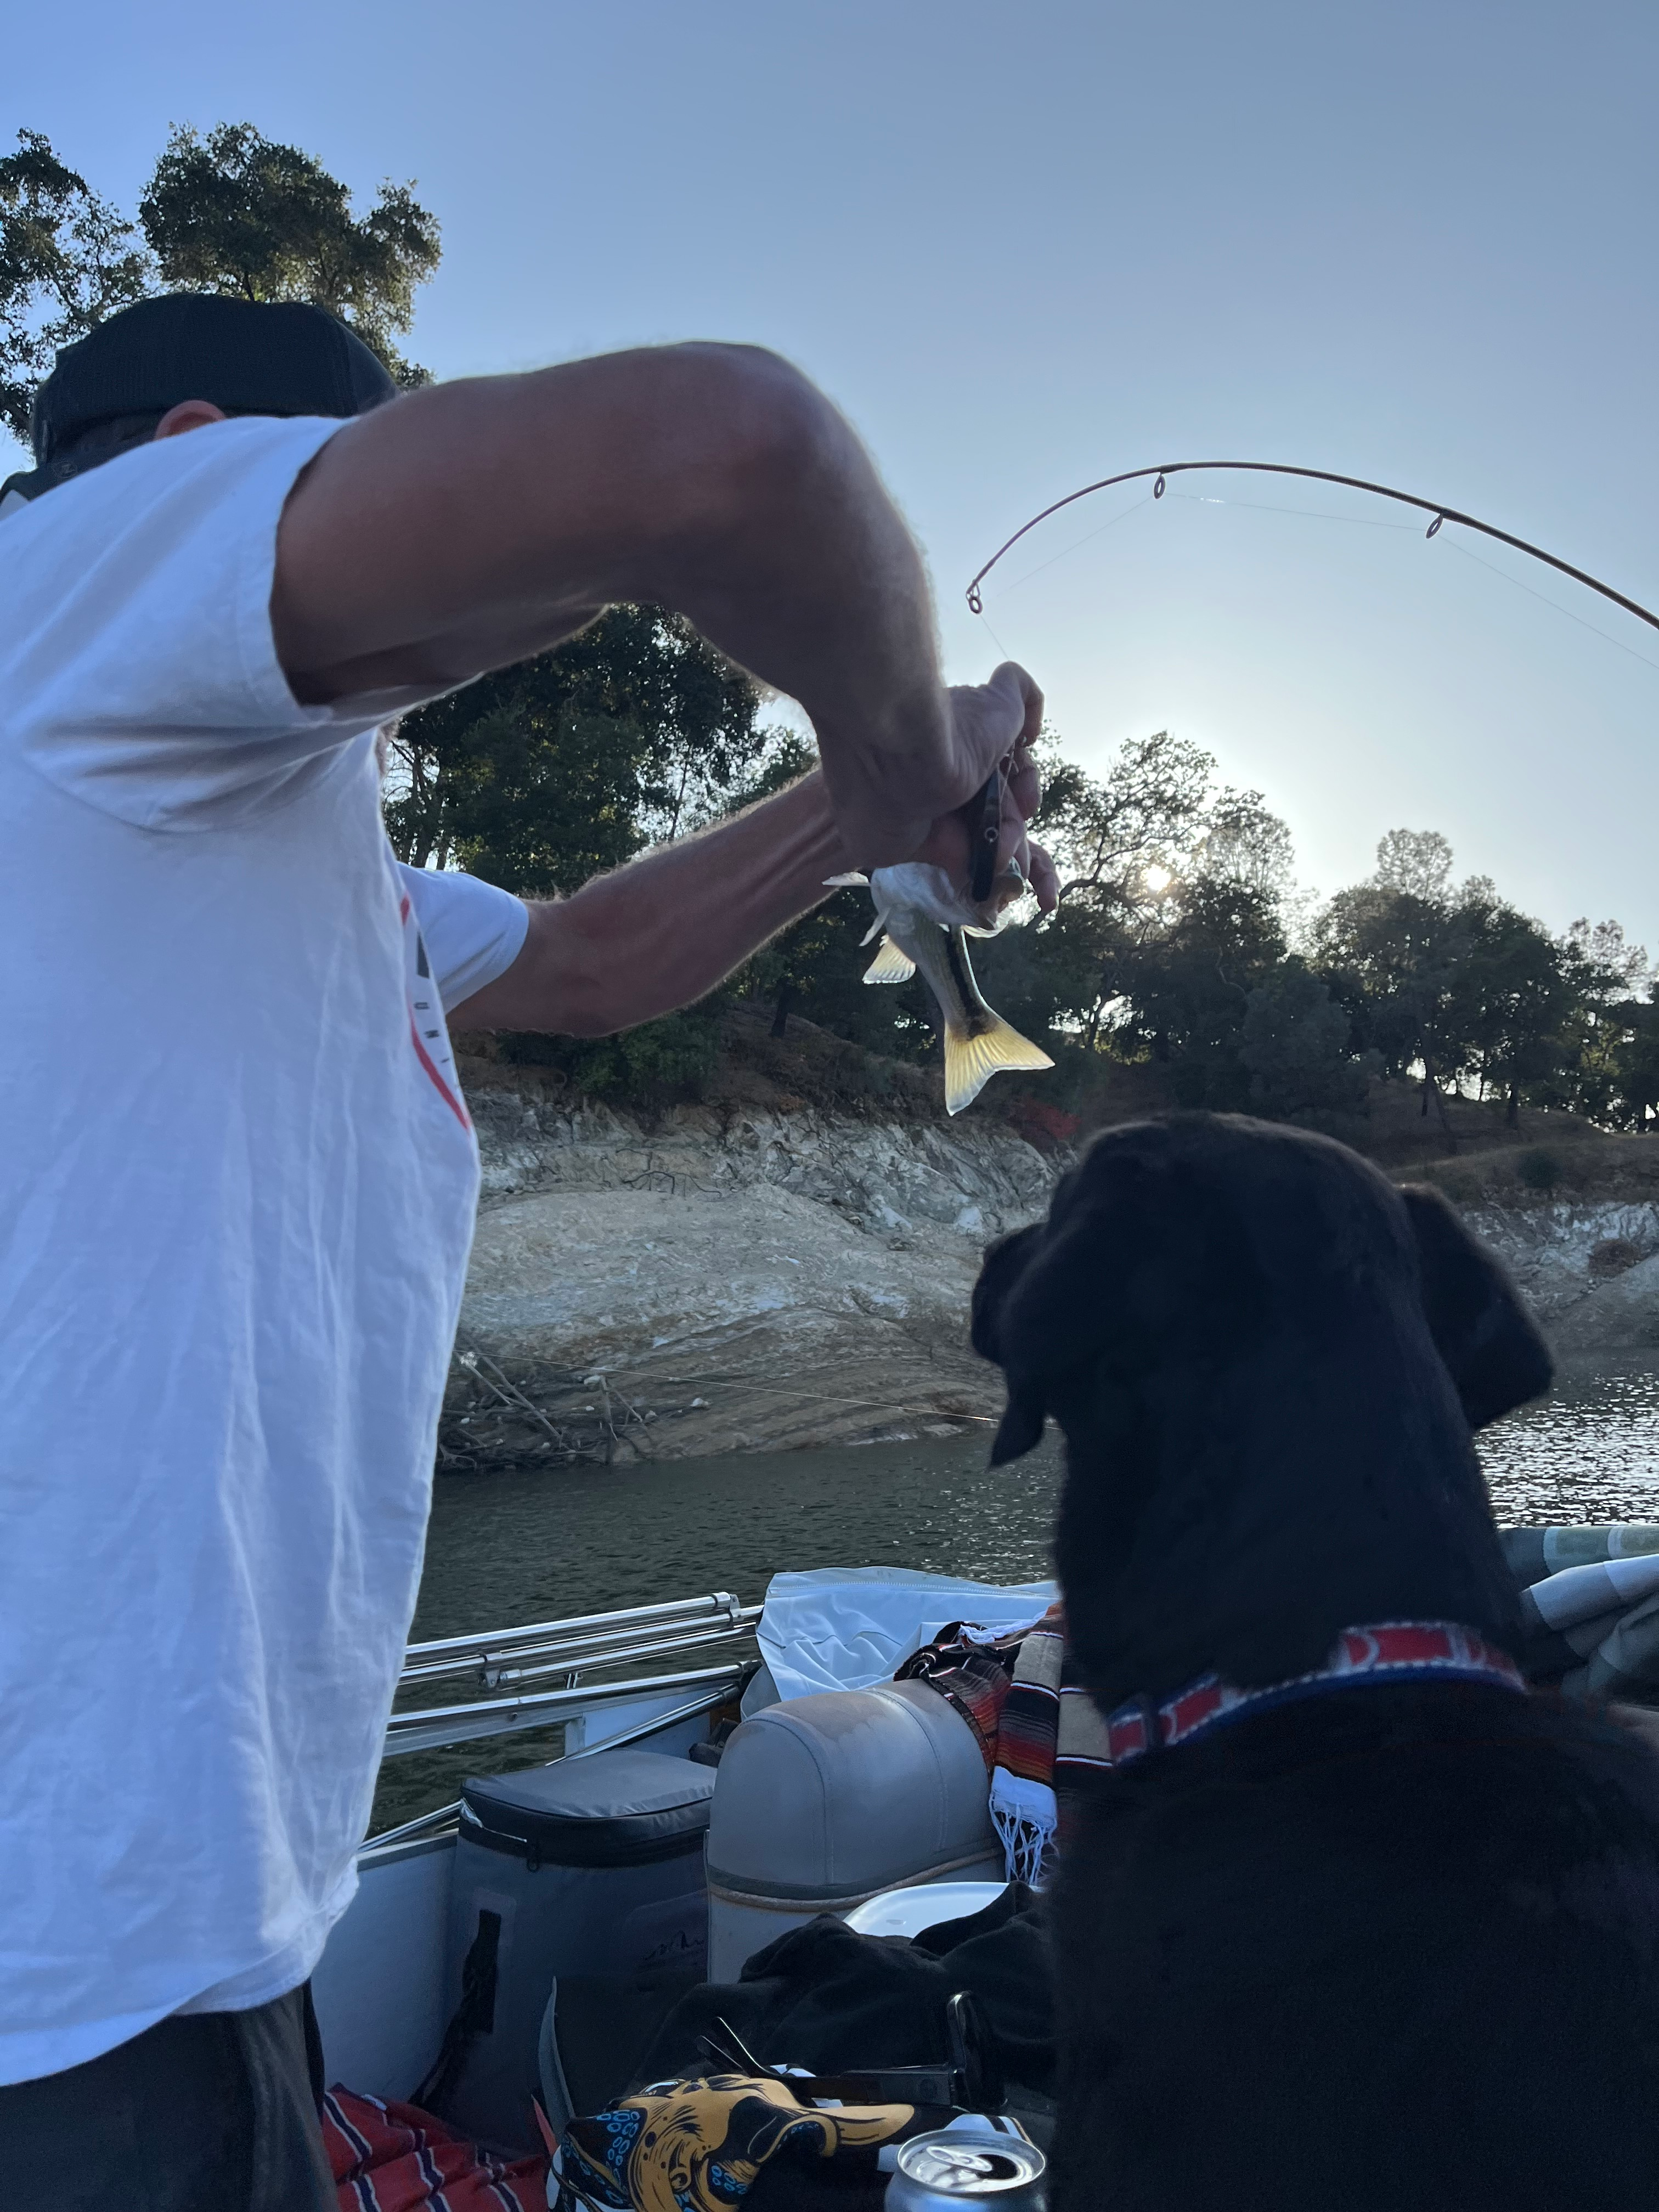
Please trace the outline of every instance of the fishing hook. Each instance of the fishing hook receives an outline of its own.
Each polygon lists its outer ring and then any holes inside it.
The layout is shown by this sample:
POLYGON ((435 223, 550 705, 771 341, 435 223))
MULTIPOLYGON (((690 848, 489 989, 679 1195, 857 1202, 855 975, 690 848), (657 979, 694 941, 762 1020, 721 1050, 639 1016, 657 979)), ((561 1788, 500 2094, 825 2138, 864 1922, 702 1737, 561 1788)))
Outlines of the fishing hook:
POLYGON ((1122 472, 1085 486, 1045 507, 1013 533, 976 574, 967 588, 968 608, 977 616, 984 610, 980 586, 1005 554, 1039 524, 1066 507, 1097 491, 1129 481, 1154 477, 1153 498, 1163 497, 1167 477, 1177 473, 1206 470, 1273 473, 1351 488, 1412 507, 1432 517, 1425 535, 1431 539, 1446 522, 1455 522, 1506 544, 1551 567, 1601 595, 1658 630, 1659 616, 1600 580, 1529 542, 1455 508, 1381 484, 1326 471, 1287 465, 1232 460, 1171 463, 1122 472))

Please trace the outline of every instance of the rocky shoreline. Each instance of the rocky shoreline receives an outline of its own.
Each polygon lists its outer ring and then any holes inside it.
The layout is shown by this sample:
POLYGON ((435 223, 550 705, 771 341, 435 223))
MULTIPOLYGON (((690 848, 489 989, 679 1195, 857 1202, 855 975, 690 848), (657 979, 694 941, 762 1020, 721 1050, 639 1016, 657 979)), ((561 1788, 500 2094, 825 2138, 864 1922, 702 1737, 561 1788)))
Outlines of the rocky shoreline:
POLYGON ((520 1091, 478 1090, 471 1099, 484 1164, 484 1190, 462 1321, 461 1358, 444 1437, 450 1455, 556 1458, 562 1435, 574 1449, 656 1458, 955 1432, 993 1417, 998 1390, 964 1340, 968 1302, 985 1241, 1038 1216, 1067 1152, 1043 1152, 994 1121, 955 1127, 841 1117, 811 1110, 726 1114, 685 1107, 650 1125, 596 1106, 566 1114, 520 1091), (544 1434, 525 1410, 501 1401, 519 1393, 542 1413, 544 1434))
MULTIPOLYGON (((506 1087, 472 1092, 483 1161, 483 1193, 440 1463, 455 1468, 598 1456, 622 1461, 944 1435, 991 1423, 1000 1406, 996 1381, 965 1344, 968 1302, 985 1241, 1037 1217, 1073 1152, 1061 1143, 1038 1147, 999 1121, 883 1121, 810 1110, 681 1109, 653 1121, 506 1087)), ((1468 1158, 1435 1175, 1512 1268, 1561 1352, 1578 1356, 1659 1346, 1659 1189, 1533 1190, 1503 1161, 1472 1182, 1468 1158)), ((1628 1153, 1613 1182, 1629 1186, 1628 1153)))

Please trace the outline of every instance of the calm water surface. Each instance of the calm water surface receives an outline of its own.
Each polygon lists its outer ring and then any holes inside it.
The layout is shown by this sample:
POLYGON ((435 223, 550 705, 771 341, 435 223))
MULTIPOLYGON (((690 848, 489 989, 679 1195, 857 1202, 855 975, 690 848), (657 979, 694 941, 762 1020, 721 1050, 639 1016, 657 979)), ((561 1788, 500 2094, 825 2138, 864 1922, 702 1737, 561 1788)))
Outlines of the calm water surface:
MULTIPOLYGON (((1049 1573, 1048 1543, 1060 1467, 1052 1442, 1013 1468, 986 1468, 988 1431, 951 1440, 678 1462, 623 1471, 593 1468, 440 1479, 414 1636, 427 1638, 726 1589, 754 1601, 780 1569, 889 1564, 1004 1582, 1024 1582, 1049 1573)), ((1644 1361, 1600 1362, 1565 1370, 1551 1399, 1493 1427, 1482 1440, 1482 1454, 1499 1522, 1553 1523, 1659 1519, 1659 1378, 1644 1361)), ((388 1763, 376 1809, 377 1829, 453 1797, 462 1773, 519 1765, 550 1754, 557 1741, 528 1735, 388 1763)))

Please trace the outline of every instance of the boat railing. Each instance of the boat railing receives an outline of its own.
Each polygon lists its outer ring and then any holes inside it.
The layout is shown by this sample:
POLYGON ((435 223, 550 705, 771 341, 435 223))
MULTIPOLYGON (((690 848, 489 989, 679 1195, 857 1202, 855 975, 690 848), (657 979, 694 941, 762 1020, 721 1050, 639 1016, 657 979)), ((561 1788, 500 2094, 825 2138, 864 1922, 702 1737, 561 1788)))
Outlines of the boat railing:
MULTIPOLYGON (((753 1668, 755 1630, 763 1609, 725 1591, 700 1597, 410 1644, 398 1687, 398 1700, 387 1725, 382 1756, 406 1755, 517 1731, 564 1724, 564 1756, 574 1756, 641 1740, 717 1707, 738 1695, 753 1668), (675 1659, 709 1656, 726 1645, 716 1663, 658 1671, 675 1659), (406 1703, 411 1694, 434 1691, 443 1702, 406 1703), (561 1678, 545 1688, 519 1687, 550 1678, 561 1678)), ((459 1807, 449 1804, 370 1838, 369 1851, 440 1833, 454 1823, 459 1807)))
POLYGON ((716 1592, 702 1597, 410 1645, 398 1689, 437 1680, 471 1675, 484 1687, 563 1672, 577 1674, 598 1666, 618 1665, 750 1635, 763 1608, 744 1605, 730 1592, 716 1592))

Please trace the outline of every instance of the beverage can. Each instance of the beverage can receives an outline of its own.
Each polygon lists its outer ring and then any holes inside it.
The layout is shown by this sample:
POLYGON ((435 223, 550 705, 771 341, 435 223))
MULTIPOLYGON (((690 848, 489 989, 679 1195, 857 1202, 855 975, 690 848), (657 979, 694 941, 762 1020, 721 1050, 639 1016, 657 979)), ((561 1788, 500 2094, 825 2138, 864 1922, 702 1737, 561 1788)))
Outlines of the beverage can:
POLYGON ((997 2212, 1046 2212, 1045 2160, 1040 2148, 1020 2136, 989 2132, 981 2135, 951 2129, 915 2136, 900 2146, 885 2200, 886 2212, 939 2212, 945 2208, 981 2203, 997 2212))

